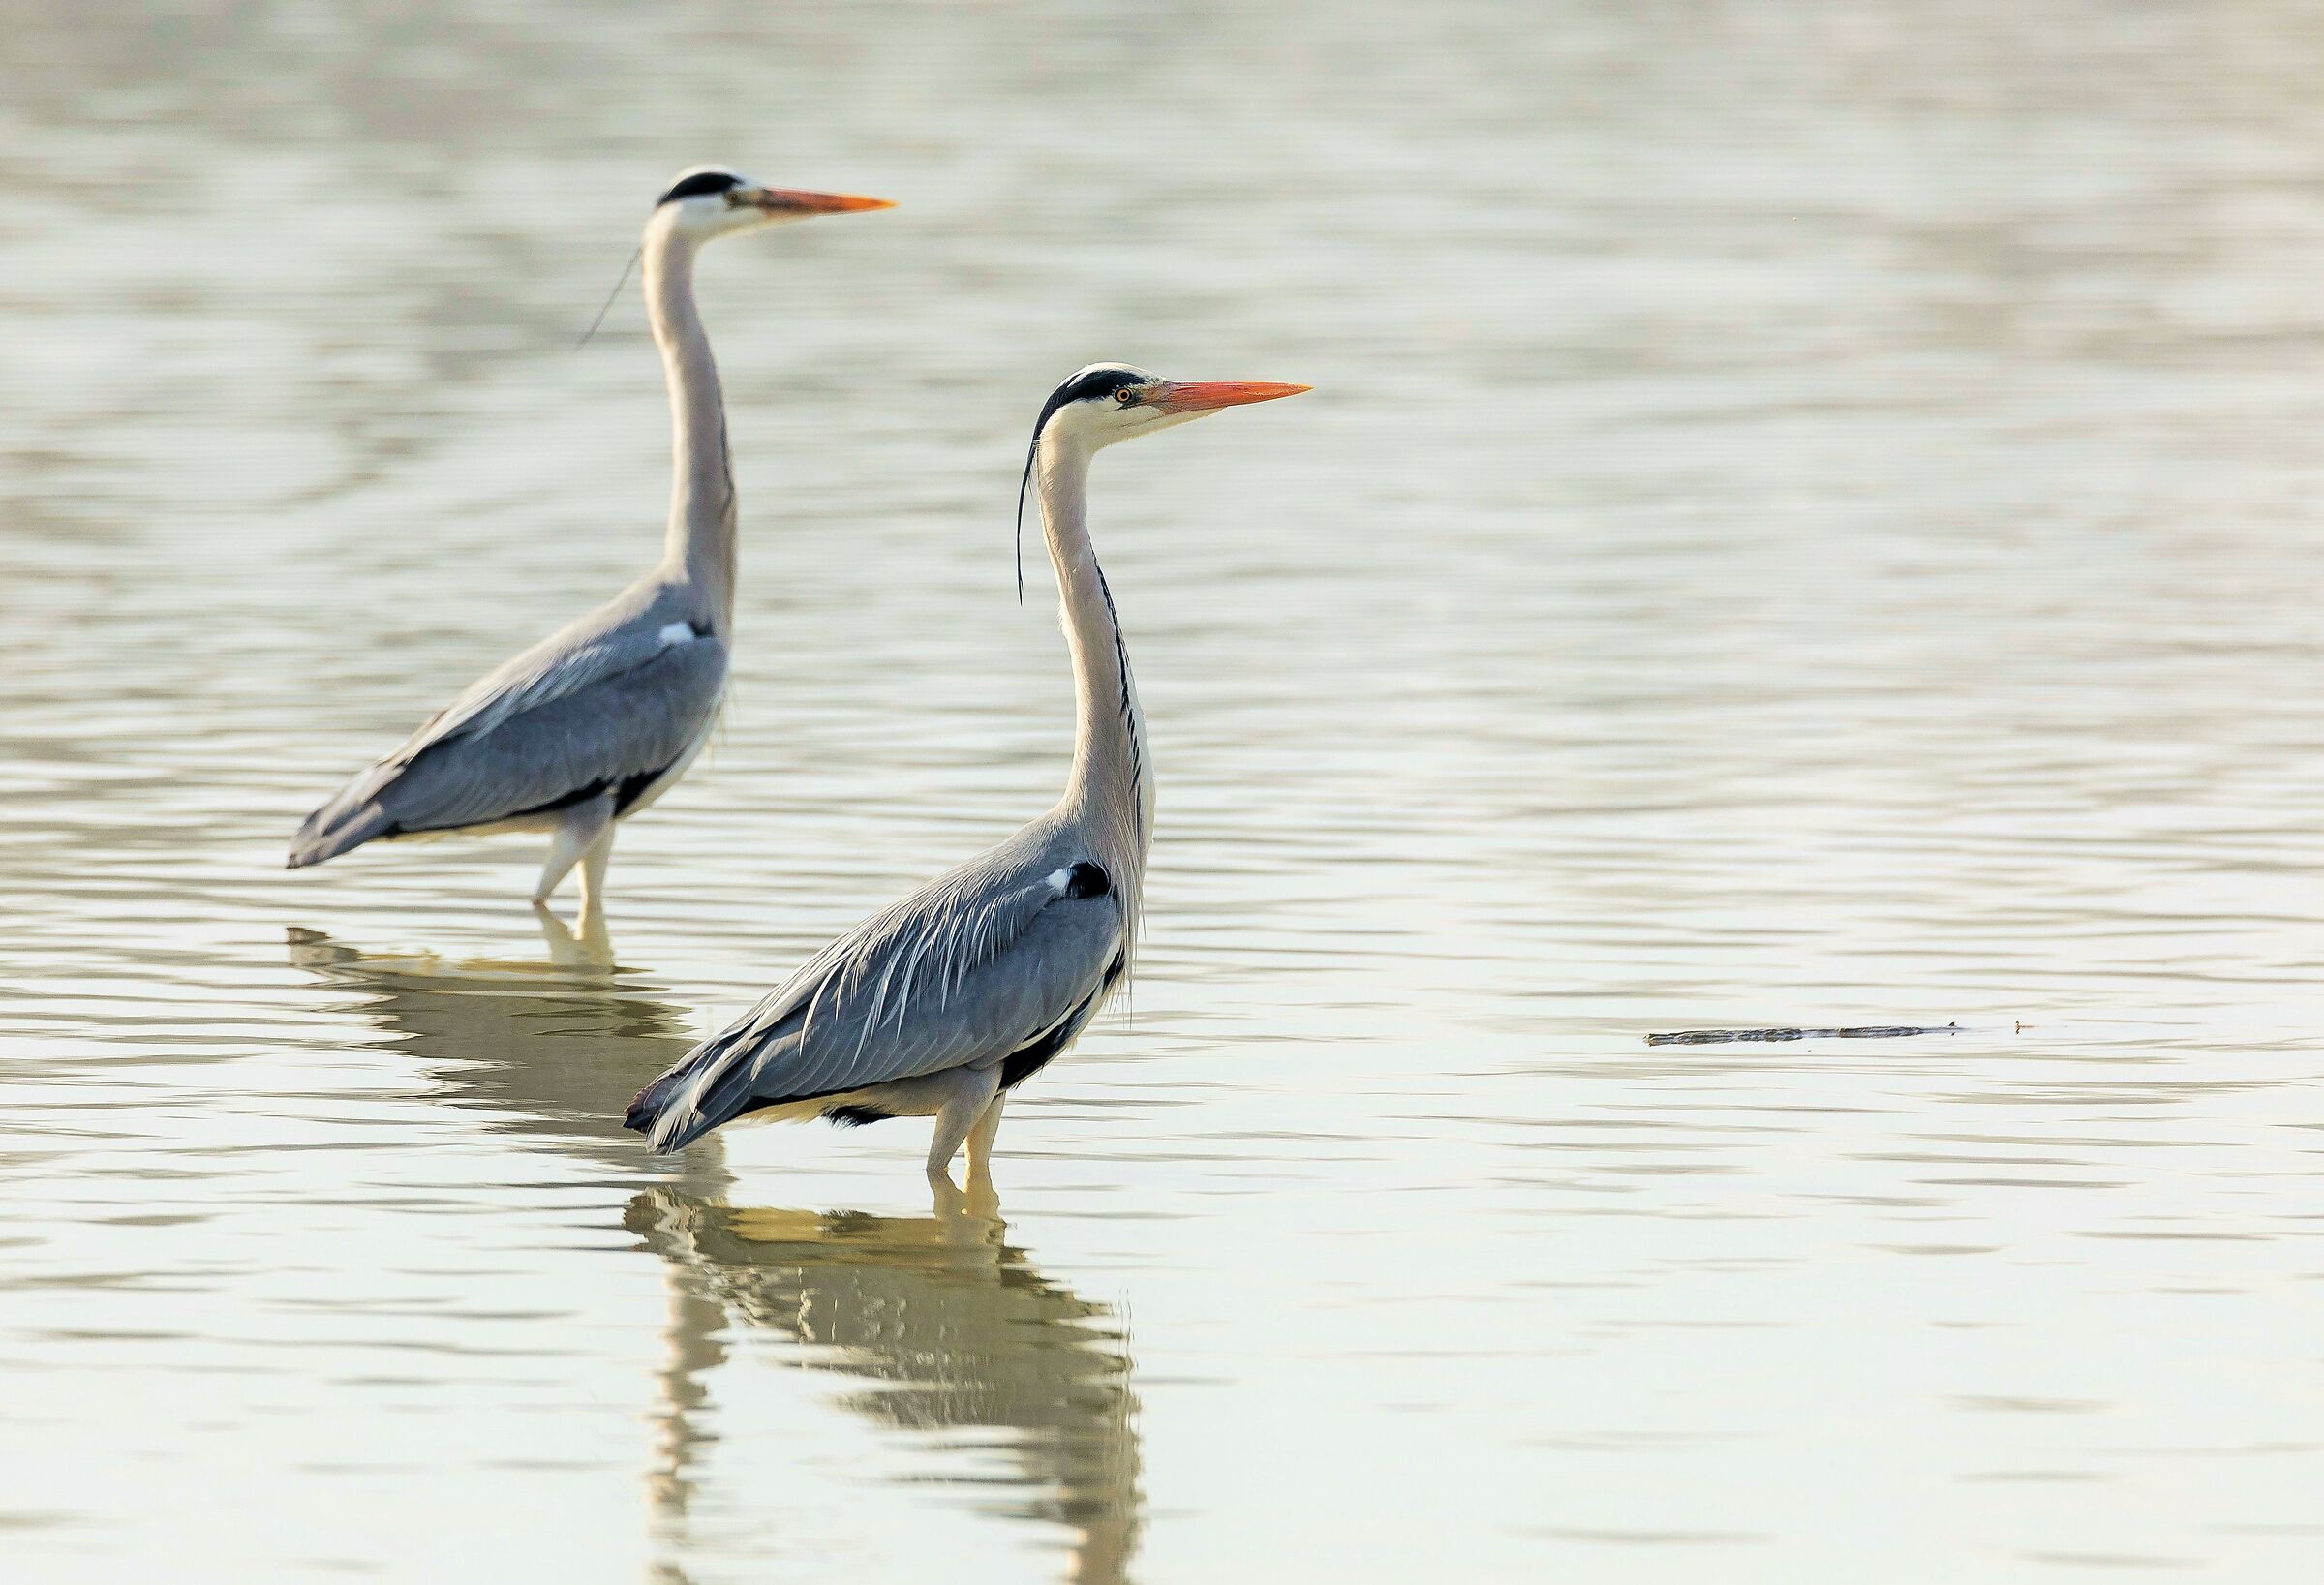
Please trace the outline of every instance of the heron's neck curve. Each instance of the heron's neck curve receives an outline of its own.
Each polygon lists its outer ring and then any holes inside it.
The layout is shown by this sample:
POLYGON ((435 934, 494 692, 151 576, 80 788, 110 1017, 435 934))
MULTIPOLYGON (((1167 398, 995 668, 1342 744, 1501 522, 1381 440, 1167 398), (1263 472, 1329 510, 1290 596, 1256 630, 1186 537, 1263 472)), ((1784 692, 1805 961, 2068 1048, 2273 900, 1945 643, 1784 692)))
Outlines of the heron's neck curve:
POLYGON ((1044 437, 1038 449, 1039 496, 1046 540, 1060 592, 1061 617, 1075 677, 1077 718, 1073 763, 1062 809, 1090 828, 1103 851, 1099 856, 1120 882, 1133 918, 1152 825, 1153 783, 1145 724, 1110 589, 1095 557, 1087 528, 1086 484, 1091 449, 1077 440, 1044 437))
POLYGON ((696 245, 664 224, 649 229, 644 253, 644 285, 652 331, 664 364, 674 430, 673 489, 665 542, 664 574, 693 587, 721 635, 731 630, 736 573, 737 516, 720 382, 695 300, 692 278, 696 245))

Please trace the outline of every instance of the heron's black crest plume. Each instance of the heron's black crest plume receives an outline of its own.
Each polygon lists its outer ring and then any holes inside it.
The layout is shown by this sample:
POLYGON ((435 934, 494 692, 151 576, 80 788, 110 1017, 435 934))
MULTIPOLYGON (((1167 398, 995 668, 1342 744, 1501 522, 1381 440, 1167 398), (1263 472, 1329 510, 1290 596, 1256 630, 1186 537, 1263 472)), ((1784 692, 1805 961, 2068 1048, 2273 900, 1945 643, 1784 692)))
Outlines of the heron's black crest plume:
POLYGON ((681 198, 725 193, 743 184, 743 179, 731 170, 710 169, 691 173, 682 178, 656 200, 656 206, 681 198))
POLYGON ((617 282, 588 328, 577 340, 574 348, 576 351, 584 347, 601 325, 607 314, 642 257, 642 245, 633 253, 617 282))
POLYGON ((1041 421, 1037 425, 1029 446, 1017 505, 1015 532, 1015 557, 1017 596, 1021 606, 1024 596, 1022 539, 1023 510, 1032 475, 1039 446, 1041 424, 1045 423, 1050 410, 1045 410, 1041 421))

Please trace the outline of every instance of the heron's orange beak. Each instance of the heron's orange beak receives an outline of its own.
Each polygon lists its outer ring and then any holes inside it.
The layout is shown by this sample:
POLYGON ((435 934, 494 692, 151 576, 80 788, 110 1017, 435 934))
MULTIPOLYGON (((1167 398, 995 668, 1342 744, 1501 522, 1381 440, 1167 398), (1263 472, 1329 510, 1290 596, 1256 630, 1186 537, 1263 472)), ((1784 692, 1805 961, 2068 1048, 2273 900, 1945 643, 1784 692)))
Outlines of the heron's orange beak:
POLYGON ((1234 406, 1269 401, 1300 394, 1312 389, 1309 385, 1258 381, 1221 381, 1188 382, 1166 381, 1151 389, 1141 404, 1167 413, 1188 413, 1208 411, 1234 406))
POLYGON ((776 213, 814 215, 882 210, 896 206, 891 200, 860 196, 828 194, 805 191, 759 188, 737 192, 733 197, 738 205, 755 206, 776 213))

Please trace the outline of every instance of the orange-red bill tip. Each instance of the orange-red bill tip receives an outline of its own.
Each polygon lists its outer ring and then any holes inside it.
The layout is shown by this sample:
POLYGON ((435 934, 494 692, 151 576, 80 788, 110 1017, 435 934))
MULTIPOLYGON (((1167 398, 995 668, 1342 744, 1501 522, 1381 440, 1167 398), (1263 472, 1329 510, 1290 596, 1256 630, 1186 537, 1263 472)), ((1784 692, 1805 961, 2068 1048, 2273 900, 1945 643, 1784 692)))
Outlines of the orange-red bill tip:
POLYGON ((1311 385, 1263 381, 1202 381, 1198 382, 1169 382, 1147 398, 1147 404, 1165 412, 1197 412, 1278 399, 1310 391, 1311 385))
POLYGON ((760 206, 777 211, 810 214, 863 212, 888 209, 896 206, 892 200, 869 197, 790 190, 761 189, 756 199, 760 206))

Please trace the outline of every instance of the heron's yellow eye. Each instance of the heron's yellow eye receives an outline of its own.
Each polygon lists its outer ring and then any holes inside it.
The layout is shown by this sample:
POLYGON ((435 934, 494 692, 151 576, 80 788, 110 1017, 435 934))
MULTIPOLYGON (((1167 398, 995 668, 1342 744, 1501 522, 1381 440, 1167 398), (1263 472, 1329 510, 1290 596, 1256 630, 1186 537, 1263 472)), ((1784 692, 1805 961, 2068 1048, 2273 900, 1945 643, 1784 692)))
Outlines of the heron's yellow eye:
POLYGON ((1115 392, 1116 402, 1121 406, 1126 407, 1134 404, 1139 398, 1140 393, 1134 388, 1125 387, 1115 392))

